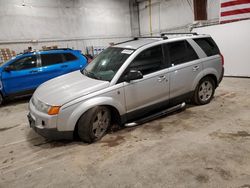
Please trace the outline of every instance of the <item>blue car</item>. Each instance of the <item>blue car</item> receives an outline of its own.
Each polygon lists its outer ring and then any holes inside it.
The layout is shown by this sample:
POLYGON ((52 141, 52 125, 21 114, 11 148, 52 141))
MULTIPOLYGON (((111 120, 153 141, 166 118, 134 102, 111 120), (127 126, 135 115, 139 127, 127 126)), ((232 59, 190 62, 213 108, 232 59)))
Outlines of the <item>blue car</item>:
POLYGON ((66 49, 58 49, 54 50, 42 51, 34 52, 30 52, 19 55, 1 65, 0 66, 0 106, 5 98, 13 98, 27 95, 31 95, 38 86, 48 80, 64 74, 84 68, 87 64, 87 58, 80 53, 82 52, 78 50, 66 49))

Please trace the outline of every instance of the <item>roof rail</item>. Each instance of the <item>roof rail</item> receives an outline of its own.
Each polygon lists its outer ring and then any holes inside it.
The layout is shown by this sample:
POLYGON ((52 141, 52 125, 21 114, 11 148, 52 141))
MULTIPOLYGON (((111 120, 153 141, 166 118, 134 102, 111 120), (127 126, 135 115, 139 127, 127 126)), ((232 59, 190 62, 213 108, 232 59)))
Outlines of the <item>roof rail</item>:
POLYGON ((133 39, 121 42, 113 44, 116 45, 117 45, 129 42, 137 40, 141 38, 143 39, 144 38, 161 38, 165 40, 166 39, 168 39, 168 37, 164 36, 142 36, 138 37, 134 37, 133 39))
POLYGON ((44 51, 57 50, 73 50, 70 48, 57 48, 53 49, 48 49, 42 50, 40 51, 44 51))
POLYGON ((141 37, 136 37, 139 38, 157 38, 168 39, 168 37, 164 36, 143 36, 141 37))
POLYGON ((37 52, 35 51, 26 51, 28 52, 23 52, 16 55, 23 54, 27 54, 37 52))
POLYGON ((116 45, 117 45, 129 42, 133 41, 138 40, 138 37, 134 37, 134 38, 129 40, 117 43, 113 44, 116 45))
POLYGON ((166 33, 161 33, 161 37, 164 37, 166 35, 198 35, 198 33, 194 32, 186 32, 174 33, 170 33, 164 32, 166 33))

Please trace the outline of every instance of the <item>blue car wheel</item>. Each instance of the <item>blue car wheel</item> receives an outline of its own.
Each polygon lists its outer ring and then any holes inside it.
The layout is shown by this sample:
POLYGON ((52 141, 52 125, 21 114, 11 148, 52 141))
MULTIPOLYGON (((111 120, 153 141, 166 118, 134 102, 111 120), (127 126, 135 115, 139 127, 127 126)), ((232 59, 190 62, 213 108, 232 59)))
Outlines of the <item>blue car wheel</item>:
POLYGON ((0 94, 0 106, 1 106, 3 102, 3 98, 1 92, 0 94))

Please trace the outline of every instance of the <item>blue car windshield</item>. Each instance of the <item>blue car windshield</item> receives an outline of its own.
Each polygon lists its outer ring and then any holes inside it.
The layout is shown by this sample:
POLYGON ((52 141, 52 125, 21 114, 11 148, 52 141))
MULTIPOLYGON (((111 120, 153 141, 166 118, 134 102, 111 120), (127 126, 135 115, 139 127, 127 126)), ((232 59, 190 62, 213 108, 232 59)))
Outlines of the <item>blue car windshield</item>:
POLYGON ((0 67, 4 65, 10 61, 8 60, 9 61, 1 62, 0 63, 0 67))
POLYGON ((92 78, 107 81, 111 81, 116 73, 122 65, 127 59, 134 51, 135 50, 125 49, 123 48, 109 47, 97 56, 82 72, 85 75, 92 78))
POLYGON ((0 62, 0 67, 3 66, 13 59, 17 57, 13 57, 8 60, 4 62, 0 62))

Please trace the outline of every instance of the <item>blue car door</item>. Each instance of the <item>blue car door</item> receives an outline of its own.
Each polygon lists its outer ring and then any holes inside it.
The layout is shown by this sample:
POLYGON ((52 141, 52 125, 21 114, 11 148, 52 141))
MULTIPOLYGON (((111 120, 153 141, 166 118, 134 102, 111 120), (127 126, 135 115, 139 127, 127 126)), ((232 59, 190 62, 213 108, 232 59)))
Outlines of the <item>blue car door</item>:
POLYGON ((40 55, 42 70, 42 74, 40 74, 40 78, 38 78, 44 82, 48 80, 62 75, 73 71, 80 70, 86 63, 85 61, 81 62, 76 56, 70 53, 64 52, 57 52, 59 53, 53 52, 54 53, 49 52, 51 53, 41 53, 40 55))
POLYGON ((24 92, 28 91, 33 90, 38 86, 38 82, 37 79, 40 71, 40 67, 38 65, 37 61, 37 57, 35 54, 31 55, 22 56, 9 64, 5 65, 9 67, 2 72, 2 78, 3 86, 4 90, 7 95, 11 94, 15 94, 20 92, 24 92))
POLYGON ((85 66, 86 62, 84 60, 84 58, 80 59, 74 55, 70 53, 63 53, 64 62, 61 67, 64 70, 61 70, 65 73, 64 74, 74 71, 82 69, 85 66))
POLYGON ((43 82, 47 81, 50 79, 54 78, 63 74, 64 74, 63 70, 68 67, 64 67, 63 64, 63 55, 60 53, 46 53, 44 54, 40 54, 41 61, 42 65, 42 74, 41 74, 39 79, 43 82))

